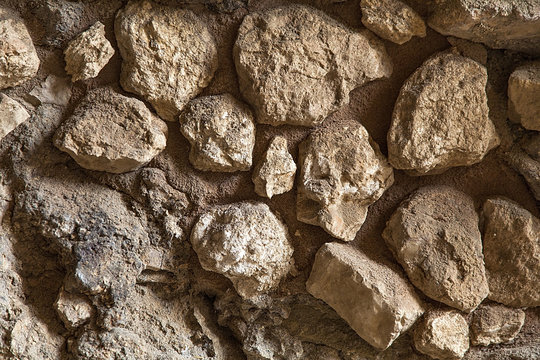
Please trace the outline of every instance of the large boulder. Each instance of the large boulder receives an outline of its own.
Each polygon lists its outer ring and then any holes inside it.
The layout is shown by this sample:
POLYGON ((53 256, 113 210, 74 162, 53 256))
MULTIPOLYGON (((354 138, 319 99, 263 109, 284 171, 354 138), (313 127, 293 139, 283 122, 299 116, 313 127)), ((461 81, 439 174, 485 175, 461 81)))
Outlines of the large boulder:
POLYGON ((525 129, 540 131, 540 61, 526 64, 519 67, 511 74, 508 83, 508 115, 510 119, 522 125, 525 129))

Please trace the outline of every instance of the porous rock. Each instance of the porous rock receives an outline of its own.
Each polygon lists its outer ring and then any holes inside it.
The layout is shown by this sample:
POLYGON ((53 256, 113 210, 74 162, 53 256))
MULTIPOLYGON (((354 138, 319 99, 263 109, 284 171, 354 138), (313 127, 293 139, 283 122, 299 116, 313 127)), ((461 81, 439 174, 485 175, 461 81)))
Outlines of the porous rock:
POLYGON ((301 173, 298 186, 297 209, 297 220, 310 224, 320 226, 332 236, 347 241, 352 241, 365 220, 369 206, 381 197, 385 190, 392 185, 394 178, 392 169, 376 143, 372 140, 364 127, 358 123, 354 125, 344 126, 338 130, 327 128, 313 132, 299 147, 299 153, 301 168, 301 173))
POLYGON ((123 59, 120 83, 125 90, 141 95, 152 104, 159 116, 168 121, 175 121, 182 108, 205 87, 209 84, 217 67, 217 47, 214 39, 204 23, 192 11, 175 7, 168 7, 145 0, 143 1, 131 1, 123 9, 118 12, 115 23, 115 32, 120 52, 123 59))
POLYGON ((540 131, 540 61, 519 66, 511 75, 508 82, 508 115, 511 120, 521 124, 525 129, 540 131))
POLYGON ((520 331, 524 323, 525 317, 525 312, 520 309, 509 308, 503 305, 497 304, 490 304, 488 305, 482 305, 474 311, 470 329, 471 343, 476 346, 480 345, 485 346, 492 344, 504 343, 513 340, 520 331))
POLYGON ((14 100, 8 96, 4 94, 0 94, 0 140, 10 133, 12 131, 19 125, 27 120, 30 116, 24 107, 18 102, 14 100))
POLYGON ((240 89, 245 98, 255 109, 257 121, 273 125, 289 124, 311 126, 321 123, 328 115, 349 102, 349 91, 365 83, 391 74, 392 66, 382 43, 367 31, 356 32, 349 29, 318 10, 307 6, 291 5, 248 14, 241 24, 234 47, 234 58, 239 79, 240 89))
POLYGON ((62 321, 67 328, 72 330, 77 328, 87 322, 93 316, 93 308, 86 298, 82 295, 70 293, 61 288, 55 304, 56 309, 59 316, 62 321))
POLYGON ((468 57, 485 66, 486 66, 488 54, 487 49, 483 44, 470 41, 454 37, 447 37, 448 42, 453 46, 456 52, 463 56, 468 57))

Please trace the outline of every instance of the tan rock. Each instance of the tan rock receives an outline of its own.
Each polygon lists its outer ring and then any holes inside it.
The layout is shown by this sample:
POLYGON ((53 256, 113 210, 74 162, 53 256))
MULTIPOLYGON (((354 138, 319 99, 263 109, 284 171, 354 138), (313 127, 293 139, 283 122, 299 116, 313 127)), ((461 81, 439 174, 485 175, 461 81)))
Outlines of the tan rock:
POLYGON ((134 170, 146 164, 165 148, 167 137, 167 125, 156 116, 139 100, 121 95, 108 88, 102 88, 91 91, 76 108, 72 116, 62 124, 55 134, 54 141, 55 146, 66 152, 81 166, 87 169, 116 173, 120 173, 134 170))
POLYGON ((472 165, 481 161, 488 151, 498 145, 500 141, 494 126, 489 117, 485 88, 487 81, 487 73, 485 67, 470 59, 456 54, 446 52, 437 54, 424 62, 406 81, 400 91, 393 113, 391 126, 388 135, 389 160, 393 167, 406 170, 413 175, 438 174, 452 167, 472 165))
POLYGON ((252 113, 247 106, 229 94, 201 97, 190 101, 181 115, 180 120, 182 134, 187 138, 191 145, 189 157, 190 161, 197 169, 205 171, 218 171, 229 172, 249 170, 252 164, 252 155, 255 139, 255 126, 252 113))
POLYGON ((470 58, 483 65, 486 66, 487 62, 488 53, 486 48, 483 44, 470 41, 454 37, 448 37, 447 39, 448 41, 460 55, 470 58))
POLYGON ((72 75, 72 81, 85 80, 95 78, 103 68, 109 61, 114 54, 114 50, 110 43, 105 36, 105 27, 102 23, 98 21, 87 30, 79 35, 73 40, 69 44, 64 52, 66 65, 65 69, 68 74, 72 75))
POLYGON ((426 26, 423 20, 412 8, 398 0, 361 0, 360 5, 362 12, 362 24, 382 38, 386 39, 398 44, 402 44, 408 41, 414 36, 426 37, 426 26))
POLYGON ((55 304, 56 311, 64 324, 68 329, 73 330, 77 328, 90 320, 93 315, 93 310, 92 306, 84 296, 70 293, 61 288, 55 304))
POLYGON ((496 197, 486 200, 483 206, 484 230, 483 240, 485 261, 490 293, 489 299, 514 307, 529 307, 540 306, 540 220, 516 203, 503 197, 496 197))
POLYGON ((12 99, 4 94, 0 94, 0 140, 10 133, 12 131, 19 125, 27 120, 30 116, 24 107, 18 102, 12 99))
POLYGON ((159 116, 168 121, 175 121, 184 106, 209 84, 217 67, 217 47, 214 39, 204 23, 192 11, 174 7, 168 7, 145 0, 143 1, 132 1, 118 12, 115 23, 115 32, 119 48, 123 61, 120 81, 123 88, 127 91, 139 94, 152 104, 159 116))
POLYGON ((320 11, 307 6, 291 5, 248 14, 242 22, 234 48, 234 58, 239 79, 240 89, 245 98, 255 109, 257 122, 275 125, 290 124, 308 126, 319 124, 331 113, 349 102, 349 91, 365 83, 391 74, 392 66, 383 44, 367 31, 355 32, 339 23, 320 11))
POLYGON ((392 169, 376 143, 372 140, 363 125, 358 124, 349 126, 344 126, 337 130, 329 128, 315 131, 299 146, 299 155, 301 167, 301 173, 298 186, 297 209, 297 219, 308 224, 320 226, 331 235, 342 240, 349 241, 353 240, 364 222, 370 205, 380 198, 386 189, 392 185, 394 178, 392 169))
POLYGON ((365 340, 373 346, 379 349, 385 349, 391 345, 394 340, 414 324, 417 319, 425 312, 421 301, 405 277, 390 268, 371 259, 360 251, 350 246, 334 242, 324 244, 317 253, 310 276, 305 286, 309 293, 327 303, 365 340))
POLYGON ((518 67, 511 75, 508 82, 508 116, 513 121, 521 124, 525 129, 540 131, 540 61, 518 67))
POLYGON ((524 323, 525 317, 525 312, 520 309, 515 309, 509 308, 503 305, 494 304, 482 305, 474 311, 470 328, 471 338, 471 343, 476 346, 480 345, 485 346, 492 344, 497 344, 512 341, 520 331, 524 323))
POLYGON ((282 194, 291 190, 293 186, 297 167, 291 155, 288 151, 287 142, 286 138, 277 135, 272 141, 262 158, 255 168, 252 178, 255 185, 255 190, 258 195, 270 198, 274 195, 282 194))

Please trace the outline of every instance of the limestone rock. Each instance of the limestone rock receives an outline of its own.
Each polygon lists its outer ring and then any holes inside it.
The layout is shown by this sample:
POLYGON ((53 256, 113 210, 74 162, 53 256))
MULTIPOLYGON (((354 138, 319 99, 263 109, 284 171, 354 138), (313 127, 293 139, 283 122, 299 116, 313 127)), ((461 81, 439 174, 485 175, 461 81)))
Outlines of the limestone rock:
POLYGON ((531 63, 518 67, 511 75, 508 82, 508 115, 511 120, 522 124, 524 128, 532 130, 540 131, 540 61, 531 63))
POLYGON ((282 194, 291 190, 293 186, 297 167, 291 155, 288 151, 286 138, 277 135, 272 141, 269 146, 260 162, 256 165, 252 178, 255 185, 255 192, 261 196, 270 198, 274 195, 282 194))
POLYGON ((255 139, 255 126, 252 114, 248 107, 229 94, 201 97, 190 101, 180 116, 181 131, 191 144, 191 148, 189 156, 190 161, 197 169, 205 171, 220 171, 229 172, 249 170, 252 164, 252 155, 255 139))
POLYGON ((68 153, 81 166, 87 169, 120 173, 134 170, 146 164, 165 148, 167 137, 167 128, 165 123, 154 115, 150 111, 141 101, 121 95, 108 88, 101 88, 90 92, 76 109, 71 117, 56 132, 54 142, 59 149, 68 153))
POLYGON ((467 322, 461 314, 456 311, 447 311, 441 310, 439 311, 431 311, 426 314, 415 330, 414 335, 414 344, 417 350, 435 359, 446 360, 457 360, 463 358, 469 347, 469 330, 467 322))
POLYGON ((474 311, 473 318, 470 329, 471 331, 471 343, 476 346, 480 345, 485 346, 492 344, 504 343, 513 340, 520 331, 524 323, 525 318, 525 314, 523 310, 509 308, 503 305, 494 304, 482 305, 474 311))
POLYGON ((115 32, 119 48, 123 61, 120 81, 123 88, 127 91, 139 94, 152 104, 159 116, 168 121, 175 121, 183 107, 205 87, 209 84, 217 67, 217 47, 214 39, 204 23, 192 12, 188 10, 160 5, 146 0, 142 1, 131 1, 123 9, 118 12, 115 23, 115 32))
POLYGON ((56 309, 59 316, 67 328, 72 330, 77 328, 87 322, 93 316, 93 309, 90 303, 82 295, 73 294, 62 289, 59 293, 58 298, 55 304, 56 309))
POLYGON ((485 67, 468 58, 450 53, 439 53, 425 61, 406 81, 400 91, 393 113, 391 127, 388 134, 389 161, 395 168, 407 170, 413 175, 437 174, 445 171, 451 167, 472 165, 481 161, 488 151, 498 145, 500 140, 490 119, 486 93, 487 73, 485 67))
POLYGON ((426 37, 426 27, 423 20, 412 8, 398 0, 361 0, 360 5, 362 12, 362 24, 382 38, 386 39, 398 44, 402 44, 408 41, 414 36, 426 37))
POLYGON ((386 266, 378 263, 368 257, 360 251, 350 246, 334 242, 323 245, 317 253, 310 276, 305 286, 309 293, 327 303, 357 332, 359 336, 378 349, 387 349, 396 338, 414 324, 424 311, 421 301, 417 296, 413 288, 404 277, 386 266))
POLYGON ((193 228, 191 236, 191 242, 198 255, 202 267, 207 270, 221 273, 230 279, 240 295, 245 298, 255 297, 276 287, 281 279, 287 275, 292 265, 292 256, 293 250, 286 225, 274 215, 266 204, 260 203, 241 202, 228 205, 216 207, 202 215, 193 228))
POLYGON ((72 81, 85 80, 96 77, 114 54, 114 50, 110 43, 105 36, 105 27, 102 23, 98 21, 87 30, 70 42, 67 48, 64 52, 66 65, 66 72, 72 76, 72 81))
POLYGON ((40 62, 31 38, 23 21, 12 11, 4 7, 0 7, 0 42, 2 45, 0 48, 0 89, 16 86, 34 77, 39 69, 40 62))
POLYGON ((529 307, 540 306, 540 251, 540 220, 519 205, 507 199, 500 197, 487 199, 483 206, 484 226, 483 246, 490 293, 488 297, 492 300, 514 307, 529 307))
POLYGON ((299 155, 301 167, 300 181, 298 185, 297 214, 298 220, 309 224, 321 226, 327 232, 333 236, 346 241, 352 241, 365 220, 369 206, 381 197, 385 190, 392 185, 394 178, 392 169, 376 143, 371 139, 363 125, 357 124, 349 126, 345 126, 338 130, 328 128, 313 132, 299 147, 299 155))
POLYGON ((12 131, 19 125, 27 120, 30 116, 24 107, 18 102, 12 99, 4 94, 0 94, 0 140, 10 133, 12 131))
POLYGON ((391 74, 392 66, 383 44, 367 31, 355 32, 347 28, 320 11, 307 6, 291 5, 248 14, 241 24, 233 51, 241 92, 255 110, 257 121, 273 125, 290 124, 308 126, 319 124, 330 114, 349 102, 349 91, 365 83, 391 74))
POLYGON ((52 104, 62 106, 68 105, 72 93, 71 89, 72 85, 68 77, 60 77, 53 75, 49 75, 44 82, 38 85, 31 90, 27 98, 29 102, 36 106, 43 104, 52 104))
POLYGON ((428 20, 428 25, 443 35, 450 35, 486 44, 490 47, 498 49, 502 48, 532 53, 536 55, 540 54, 540 3, 536 0, 440 0, 431 3, 431 14, 428 20))

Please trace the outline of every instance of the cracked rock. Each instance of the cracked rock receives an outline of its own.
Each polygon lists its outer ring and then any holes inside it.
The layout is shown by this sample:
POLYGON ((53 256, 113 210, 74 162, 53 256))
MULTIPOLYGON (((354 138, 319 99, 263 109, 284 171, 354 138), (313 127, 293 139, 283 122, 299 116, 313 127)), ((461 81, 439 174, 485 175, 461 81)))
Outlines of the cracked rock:
POLYGON ((498 304, 491 304, 487 305, 481 305, 473 314, 470 330, 471 334, 471 343, 476 346, 486 346, 493 344, 505 343, 513 340, 520 331, 524 323, 525 317, 525 312, 520 309, 514 309, 498 304))
POLYGON ((540 62, 534 62, 518 67, 511 75, 508 82, 508 117, 513 121, 521 124, 525 129, 540 131, 540 62))
POLYGON ((0 140, 10 133, 12 131, 19 125, 26 121, 30 116, 26 110, 20 103, 16 101, 4 94, 0 94, 0 140))
POLYGON ((93 309, 91 305, 84 296, 67 292, 63 289, 61 289, 55 304, 58 315, 67 328, 72 330, 77 328, 87 322, 93 316, 93 309))

